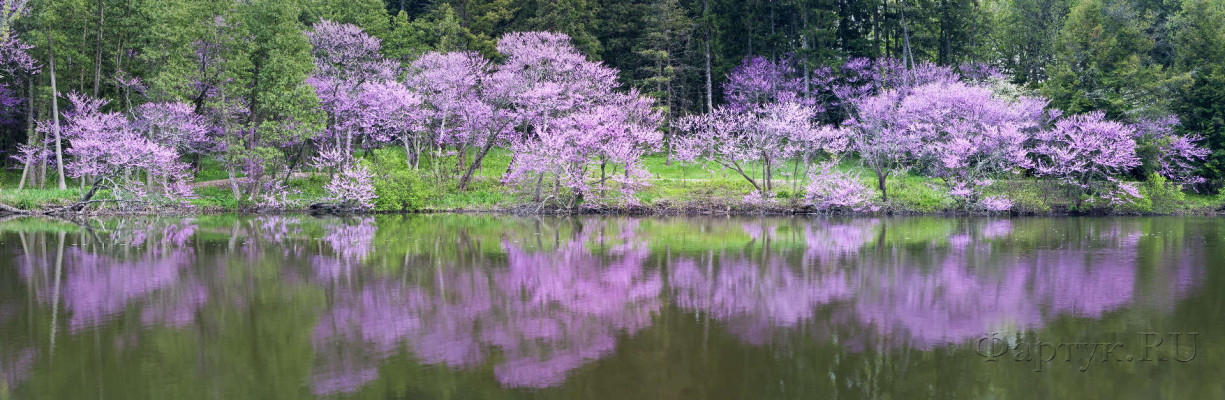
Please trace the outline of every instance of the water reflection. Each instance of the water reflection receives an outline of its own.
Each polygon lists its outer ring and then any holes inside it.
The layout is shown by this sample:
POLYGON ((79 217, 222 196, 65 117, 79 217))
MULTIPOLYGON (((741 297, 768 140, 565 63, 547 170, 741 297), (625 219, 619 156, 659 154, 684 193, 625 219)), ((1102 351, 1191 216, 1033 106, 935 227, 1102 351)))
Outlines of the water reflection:
MULTIPOLYGON (((462 369, 480 366, 495 349, 501 358, 492 366, 497 380, 507 387, 540 388, 560 385, 568 372, 613 352, 617 334, 631 334, 651 324, 651 314, 659 311, 662 282, 658 273, 642 269, 650 250, 634 237, 632 226, 615 225, 616 232, 608 236, 600 223, 581 227, 558 241, 553 249, 532 251, 503 238, 504 265, 459 265, 438 260, 431 280, 415 285, 404 285, 381 278, 360 288, 345 288, 335 294, 335 304, 315 329, 316 352, 322 356, 314 388, 319 394, 354 390, 378 376, 374 368, 379 358, 404 345, 422 362, 462 369), (360 356, 342 350, 353 348, 370 352, 360 356), (354 366, 356 357, 368 360, 367 366, 354 366)), ((344 262, 353 254, 341 247, 329 261, 344 262)))
MULTIPOLYGON (((930 351, 966 343, 994 331, 1020 336, 1072 317, 1092 322, 1129 309, 1170 313, 1206 280, 1208 232, 1155 226, 1146 219, 746 219, 696 219, 534 218, 439 216, 324 219, 297 216, 217 217, 190 219, 111 219, 74 227, 28 219, 0 224, 1 250, 14 261, 0 270, 20 277, 0 299, 0 381, 11 391, 26 380, 59 380, 54 360, 84 349, 77 339, 105 334, 114 345, 104 354, 146 354, 151 339, 176 331, 192 332, 196 371, 229 365, 277 371, 278 391, 303 389, 316 396, 356 393, 373 387, 381 379, 404 379, 383 370, 408 358, 418 365, 455 374, 487 377, 504 389, 564 388, 572 377, 606 360, 638 356, 618 354, 622 342, 657 338, 700 343, 705 353, 710 329, 720 329, 751 348, 803 341, 830 347, 845 356, 907 349, 930 351), (697 337, 668 322, 675 313, 700 322, 705 333, 697 337), (250 340, 246 353, 224 350, 235 340, 250 340), (301 367, 283 368, 298 359, 301 367)), ((209 373, 207 379, 225 379, 228 373, 209 373)), ((855 377, 834 376, 852 387, 855 377)), ((88 386, 64 389, 89 393, 88 386)))

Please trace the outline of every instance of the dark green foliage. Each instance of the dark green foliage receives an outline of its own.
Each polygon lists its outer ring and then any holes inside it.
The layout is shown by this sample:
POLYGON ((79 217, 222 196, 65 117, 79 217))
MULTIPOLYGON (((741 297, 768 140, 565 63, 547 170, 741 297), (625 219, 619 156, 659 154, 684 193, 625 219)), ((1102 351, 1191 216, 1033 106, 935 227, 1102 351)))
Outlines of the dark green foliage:
POLYGON ((1180 96, 1177 110, 1185 131, 1201 133, 1206 139, 1205 145, 1212 151, 1202 171, 1203 175, 1211 181, 1211 186, 1218 188, 1225 184, 1225 141, 1225 0, 1183 0, 1180 12, 1172 18, 1171 25, 1175 31, 1174 46, 1178 68, 1190 72, 1193 81, 1180 96))
POLYGON ((1081 113, 1097 110, 1105 111, 1111 118, 1120 118, 1128 115, 1151 116, 1166 114, 1172 109, 1171 102, 1179 84, 1185 81, 1154 61, 1151 54, 1155 47, 1155 39, 1147 33, 1152 27, 1152 15, 1143 14, 1126 0, 1082 0, 1072 8, 1059 36, 1055 61, 1048 69, 1052 79, 1044 85, 1044 93, 1052 99, 1052 105, 1069 113, 1081 113))

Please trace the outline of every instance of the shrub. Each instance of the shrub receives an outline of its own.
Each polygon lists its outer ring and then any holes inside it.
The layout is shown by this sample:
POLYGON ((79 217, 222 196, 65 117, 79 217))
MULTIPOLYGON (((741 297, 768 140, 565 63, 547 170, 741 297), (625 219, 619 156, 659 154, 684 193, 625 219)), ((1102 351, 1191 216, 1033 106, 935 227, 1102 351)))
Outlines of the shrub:
POLYGON ((431 183, 417 171, 410 168, 407 163, 406 154, 392 149, 379 149, 366 161, 374 175, 373 183, 374 193, 377 197, 374 203, 374 209, 380 211, 414 211, 422 209, 431 195, 440 195, 437 190, 438 186, 431 183))
POLYGON ((1120 214, 1150 214, 1154 213, 1154 204, 1153 200, 1149 195, 1147 185, 1132 185, 1136 187, 1134 195, 1128 195, 1119 197, 1116 201, 1108 202, 1104 199, 1096 198, 1092 198, 1085 202, 1085 210, 1100 209, 1104 208, 1120 214))
POLYGON ((431 185, 415 171, 406 168, 385 173, 377 174, 374 180, 374 192, 377 197, 374 208, 379 211, 415 211, 423 208, 431 192, 431 188, 437 185, 431 185))
POLYGON ((1160 174, 1153 172, 1148 174, 1146 182, 1144 186, 1148 193, 1147 197, 1151 202, 1151 212, 1159 214, 1172 214, 1180 212, 1185 209, 1186 201, 1186 197, 1178 185, 1172 183, 1160 174))

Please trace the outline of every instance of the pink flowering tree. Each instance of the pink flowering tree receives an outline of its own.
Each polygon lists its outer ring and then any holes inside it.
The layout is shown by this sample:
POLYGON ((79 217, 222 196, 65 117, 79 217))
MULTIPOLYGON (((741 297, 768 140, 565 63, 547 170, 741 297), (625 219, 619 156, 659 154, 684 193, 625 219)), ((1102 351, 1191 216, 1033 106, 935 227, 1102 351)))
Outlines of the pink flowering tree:
POLYGON ((459 157, 456 171, 462 174, 458 185, 461 190, 465 190, 487 154, 496 146, 508 144, 514 135, 519 114, 511 107, 512 100, 507 89, 513 89, 513 74, 500 74, 501 79, 494 79, 492 64, 475 52, 461 52, 443 53, 431 52, 423 55, 411 64, 408 82, 411 87, 424 98, 425 136, 416 137, 405 146, 410 147, 409 163, 416 167, 419 153, 427 146, 434 150, 437 159, 444 146, 453 146, 459 157))
POLYGON ((816 108, 798 101, 786 100, 753 107, 743 112, 733 107, 721 107, 709 114, 684 117, 678 123, 678 128, 690 134, 677 140, 677 157, 683 161, 708 160, 739 174, 754 187, 756 194, 762 198, 769 199, 774 189, 773 178, 777 169, 785 166, 787 161, 803 153, 818 150, 835 153, 844 149, 846 142, 840 131, 825 127, 815 125, 816 108), (749 168, 754 164, 761 168, 760 176, 749 168))
POLYGON ((819 210, 826 211, 874 211, 878 209, 873 203, 875 196, 870 187, 862 182, 858 173, 846 172, 839 170, 835 161, 830 161, 819 164, 809 176, 809 182, 805 189, 806 202, 819 210))
POLYGON ((535 201, 572 206, 587 201, 593 203, 608 202, 631 203, 633 191, 642 186, 645 173, 637 163, 640 156, 659 147, 663 137, 658 131, 661 116, 649 108, 650 103, 635 92, 617 93, 616 70, 586 59, 564 34, 541 32, 509 33, 499 41, 498 49, 506 59, 492 78, 501 92, 513 100, 511 105, 519 114, 525 135, 517 139, 511 147, 515 154, 505 181, 533 191, 535 201))
POLYGON ((651 109, 651 101, 634 91, 603 104, 554 119, 549 130, 542 131, 536 140, 522 140, 513 144, 512 149, 516 155, 515 164, 505 180, 526 185, 547 178, 554 181, 552 190, 542 196, 540 184, 536 186, 539 201, 559 200, 569 208, 581 202, 592 204, 610 203, 621 204, 634 204, 633 193, 642 188, 649 174, 639 161, 647 151, 659 151, 663 135, 657 128, 661 119, 660 115, 651 109))
POLYGON ((1209 150, 1196 144, 1204 139, 1199 134, 1180 135, 1175 132, 1179 122, 1176 116, 1139 120, 1134 126, 1138 148, 1137 153, 1144 155, 1140 158, 1147 160, 1145 167, 1151 171, 1159 174, 1175 184, 1184 186, 1202 183, 1206 180, 1194 174, 1198 164, 1208 157, 1209 150))
POLYGON ((928 173, 943 180, 952 196, 964 206, 989 206, 995 210, 1007 205, 1001 198, 985 204, 980 204, 982 188, 992 184, 994 176, 1004 172, 1015 172, 1029 165, 1028 152, 1024 145, 1043 121, 1046 100, 1022 97, 1014 100, 995 95, 989 88, 952 81, 944 81, 916 87, 901 101, 897 111, 903 122, 900 128, 907 131, 906 136, 920 140, 922 145, 914 148, 914 155, 928 173))
POLYGON ((745 58, 741 65, 729 72, 727 76, 728 81, 724 86, 724 95, 729 107, 735 110, 745 111, 772 103, 793 101, 800 97, 803 87, 803 80, 797 76, 795 69, 790 66, 787 60, 782 60, 775 62, 762 57, 753 56, 745 58))
POLYGON ((859 156, 861 162, 875 174, 882 201, 888 202, 886 179, 896 171, 909 165, 913 154, 922 144, 921 137, 912 130, 906 129, 906 120, 900 113, 901 102, 905 95, 895 90, 888 90, 877 95, 858 98, 854 102, 854 116, 843 123, 844 127, 849 134, 852 148, 859 156))
POLYGON ((33 47, 22 42, 17 36, 13 25, 28 9, 29 0, 0 0, 0 80, 16 75, 35 72, 39 70, 37 61, 27 53, 33 47))
POLYGON ((1057 178, 1063 185, 1079 210, 1086 200, 1104 200, 1113 204, 1124 203, 1141 196, 1133 184, 1120 181, 1117 177, 1140 165, 1136 152, 1135 130, 1132 126, 1107 120, 1102 112, 1094 112, 1086 114, 1075 115, 1058 120, 1052 129, 1044 130, 1036 134, 1036 144, 1032 150, 1036 174, 1057 178))
POLYGON ((66 166, 69 175, 75 178, 91 180, 91 188, 81 201, 88 201, 101 189, 108 189, 113 201, 145 202, 180 199, 193 196, 187 184, 190 179, 187 165, 179 161, 179 153, 172 147, 160 144, 140 134, 122 114, 115 112, 105 112, 100 109, 107 104, 106 100, 94 99, 71 93, 68 98, 72 109, 64 114, 64 136, 69 142, 69 148, 66 152, 70 159, 66 166), (142 173, 146 179, 140 180, 142 173))
POLYGON ((195 113, 193 104, 179 102, 166 102, 162 103, 146 103, 135 108, 132 128, 147 138, 157 143, 174 148, 182 155, 189 155, 197 158, 201 155, 212 153, 219 150, 219 143, 205 117, 195 113))
MULTIPOLYGON (((23 100, 27 101, 25 113, 31 113, 32 100, 20 95, 20 90, 11 86, 11 79, 38 73, 39 69, 38 63, 27 53, 31 46, 21 41, 14 30, 14 24, 28 9, 29 0, 0 0, 0 123, 9 122, 17 113, 23 100)), ((36 140, 30 137, 30 144, 18 144, 16 159, 24 164, 22 176, 17 187, 23 188, 30 177, 31 166, 37 158, 40 162, 46 159, 47 152, 41 146, 35 145, 36 140)))
POLYGON ((364 164, 357 162, 350 162, 342 167, 339 173, 334 176, 324 188, 328 195, 328 199, 338 204, 340 208, 348 210, 368 210, 374 207, 374 201, 377 197, 374 192, 373 177, 370 171, 364 164))
POLYGON ((333 146, 352 152, 354 139, 371 139, 371 135, 385 132, 379 127, 372 131, 362 128, 371 128, 368 118, 375 114, 365 107, 370 104, 369 97, 388 96, 387 86, 371 86, 366 83, 376 82, 395 81, 398 64, 381 56, 379 39, 369 35, 356 26, 324 20, 316 24, 306 34, 311 45, 315 68, 307 82, 314 87, 322 109, 328 115, 327 129, 324 139, 331 139, 333 146))
POLYGON ((353 114, 356 117, 350 127, 354 131, 358 132, 372 143, 392 143, 399 142, 407 145, 416 132, 421 130, 424 118, 421 114, 423 110, 423 98, 404 84, 393 80, 381 80, 361 83, 356 100, 357 112, 353 114))
POLYGON ((758 57, 750 57, 728 74, 728 81, 724 89, 728 104, 720 107, 705 115, 688 116, 677 122, 677 127, 688 135, 678 139, 676 146, 678 158, 683 161, 708 160, 739 174, 755 188, 749 198, 766 200, 773 197, 775 171, 785 167, 787 161, 796 159, 794 175, 802 162, 822 152, 831 154, 842 151, 847 143, 840 131, 817 126, 816 122, 824 109, 802 93, 803 83, 786 61, 774 62, 758 57), (750 170, 751 165, 761 168, 760 173, 750 170))

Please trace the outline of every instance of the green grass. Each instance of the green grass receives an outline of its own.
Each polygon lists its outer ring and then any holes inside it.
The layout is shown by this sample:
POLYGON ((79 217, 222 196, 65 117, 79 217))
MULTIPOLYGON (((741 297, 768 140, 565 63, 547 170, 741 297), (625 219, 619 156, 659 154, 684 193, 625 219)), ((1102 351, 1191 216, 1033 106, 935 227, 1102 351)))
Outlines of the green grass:
MULTIPOLYGON (((508 149, 494 149, 488 154, 467 190, 458 190, 454 177, 436 175, 432 157, 428 153, 421 161, 421 169, 414 171, 408 168, 403 148, 393 148, 357 153, 379 178, 390 179, 384 182, 384 192, 404 197, 395 204, 381 204, 377 209, 387 211, 410 210, 490 210, 503 209, 526 203, 524 196, 501 182, 512 159, 508 149)), ((652 176, 650 186, 636 193, 639 203, 645 206, 675 209, 731 210, 744 207, 743 198, 755 189, 738 173, 712 162, 700 163, 669 162, 663 153, 644 156, 643 163, 652 176)), ((882 206, 885 211, 932 213, 958 211, 958 205, 946 192, 942 181, 908 172, 891 175, 886 182, 890 200, 882 206)), ((1014 201, 1014 212, 1037 214, 1068 210, 1073 202, 1052 181, 1023 178, 999 180, 983 194, 1006 196, 1014 201)), ((0 203, 27 209, 67 204, 78 198, 77 182, 69 181, 69 190, 13 190, 21 171, 7 170, 0 173, 0 203)), ((1159 207, 1151 205, 1120 209, 1114 212, 1211 213, 1225 206, 1225 195, 1211 196, 1187 194, 1184 200, 1159 207)), ((807 182, 807 171, 790 163, 775 169, 774 192, 783 205, 797 205, 807 182)), ((256 202, 235 200, 229 186, 224 184, 199 188, 190 203, 199 207, 215 210, 245 210, 256 206, 256 202)), ((307 204, 322 200, 327 196, 323 188, 329 176, 323 173, 308 177, 291 179, 289 186, 294 193, 289 198, 307 204)), ((205 158, 196 177, 197 182, 226 180, 228 176, 220 161, 205 158)), ((841 170, 858 174, 865 185, 876 190, 876 177, 871 171, 851 159, 838 166, 841 170)), ((454 154, 438 159, 439 165, 454 169, 459 159, 454 154)), ((762 170, 760 164, 745 165, 746 173, 758 180, 762 170)))
POLYGON ((64 190, 52 189, 26 189, 18 191, 14 188, 0 189, 0 203, 25 210, 44 208, 70 204, 80 199, 80 193, 78 189, 68 189, 64 190))

